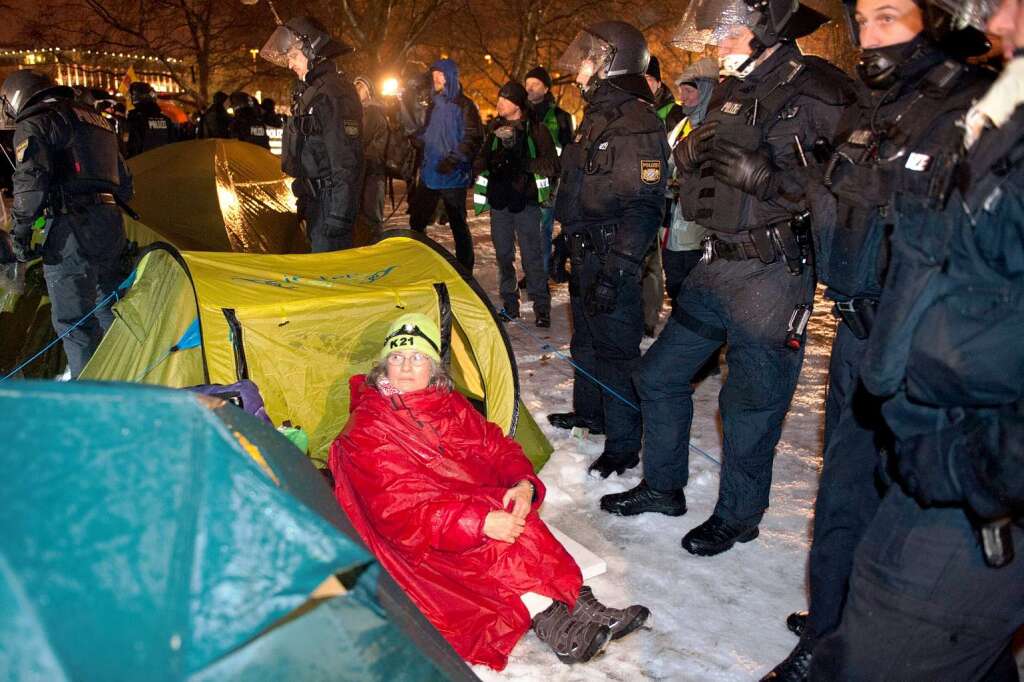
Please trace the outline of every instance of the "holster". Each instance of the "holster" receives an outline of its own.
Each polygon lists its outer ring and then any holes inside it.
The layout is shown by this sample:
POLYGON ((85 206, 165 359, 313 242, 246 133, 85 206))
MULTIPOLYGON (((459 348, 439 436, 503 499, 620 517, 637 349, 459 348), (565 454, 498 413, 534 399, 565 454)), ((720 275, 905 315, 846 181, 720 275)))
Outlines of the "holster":
POLYGON ((570 258, 574 268, 582 264, 587 252, 595 253, 599 258, 604 258, 611 249, 617 229, 617 225, 606 225, 586 228, 573 233, 569 237, 570 258))
POLYGON ((872 329, 878 305, 878 300, 870 298, 856 298, 846 301, 836 301, 834 312, 849 328, 856 338, 863 340, 868 337, 872 329))

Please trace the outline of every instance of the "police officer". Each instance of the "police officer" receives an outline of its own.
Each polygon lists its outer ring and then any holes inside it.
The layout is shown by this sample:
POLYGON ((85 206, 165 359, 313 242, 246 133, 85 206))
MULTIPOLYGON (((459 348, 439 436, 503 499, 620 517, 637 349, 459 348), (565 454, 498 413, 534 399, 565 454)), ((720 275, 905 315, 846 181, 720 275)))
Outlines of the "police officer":
POLYGON ((686 513, 684 490, 688 475, 688 450, 693 409, 691 379, 711 355, 728 340, 728 375, 719 398, 724 434, 724 445, 718 502, 710 518, 686 534, 681 545, 691 553, 708 557, 757 538, 759 521, 768 505, 774 451, 802 364, 803 325, 813 300, 814 282, 806 233, 796 216, 806 209, 802 171, 816 138, 832 138, 843 107, 851 102, 852 92, 848 77, 825 61, 801 54, 793 41, 825 23, 826 17, 802 5, 764 6, 754 13, 741 1, 727 6, 713 0, 697 0, 688 7, 682 28, 696 36, 723 36, 717 47, 725 78, 713 93, 706 120, 675 147, 683 215, 710 230, 704 241, 704 259, 690 273, 669 322, 646 355, 636 377, 644 418, 644 479, 634 490, 602 498, 602 509, 626 516, 651 511, 674 515, 686 513))
POLYGON ((233 111, 232 118, 228 126, 228 134, 230 138, 236 139, 269 149, 270 143, 266 125, 263 120, 263 113, 253 97, 244 91, 236 91, 229 96, 229 104, 233 111))
MULTIPOLYGON (((639 345, 643 335, 640 284, 642 261, 659 227, 663 213, 669 151, 664 127, 651 106, 652 96, 644 77, 650 55, 642 33, 624 21, 599 22, 580 32, 561 60, 564 71, 575 74, 587 105, 573 142, 564 149, 555 215, 571 245, 573 287, 570 296, 573 324, 571 350, 574 360, 617 395, 594 393, 595 411, 603 416, 606 439, 603 454, 589 468, 604 477, 638 465, 640 443, 640 422, 631 376, 640 359, 639 345)), ((576 372, 574 391, 591 380, 576 372)))
POLYGON ((838 629, 814 648, 810 679, 1018 679, 1010 641, 1024 622, 1024 562, 1011 551, 1024 540, 1020 524, 1024 507, 1024 347, 1021 343, 1024 247, 1024 57, 1024 23, 1017 0, 1005 0, 985 27, 986 3, 945 2, 956 16, 980 19, 976 27, 1001 37, 1008 62, 999 78, 964 117, 962 133, 944 155, 932 158, 932 192, 897 195, 889 269, 861 366, 863 386, 883 399, 882 412, 895 440, 888 468, 894 479, 862 537, 854 558, 846 605, 838 629))
MULTIPOLYGON (((832 347, 826 403, 823 467, 816 504, 809 567, 810 614, 794 651, 765 680, 805 680, 814 642, 834 631, 840 622, 855 548, 880 503, 879 484, 875 474, 880 459, 879 446, 888 440, 877 400, 859 384, 860 367, 883 285, 893 213, 892 201, 895 193, 927 198, 942 156, 961 133, 955 124, 991 83, 988 74, 956 61, 939 44, 934 21, 926 21, 923 10, 912 0, 858 0, 854 17, 862 53, 857 68, 857 102, 845 111, 823 179, 811 193, 818 276, 827 286, 825 298, 834 301, 838 324, 832 347)), ((959 46, 967 44, 969 36, 956 35, 959 46)))
POLYGON ((128 158, 177 140, 177 128, 170 118, 163 114, 158 105, 155 91, 149 83, 134 81, 129 87, 129 95, 134 108, 128 112, 126 124, 128 132, 126 154, 128 158))
POLYGON ((14 140, 16 164, 13 180, 12 236, 17 260, 25 261, 37 255, 33 240, 34 227, 40 224, 45 240, 41 248, 44 275, 51 304, 53 325, 58 335, 71 330, 63 340, 71 377, 76 378, 95 350, 112 320, 109 304, 87 318, 98 302, 114 292, 121 279, 120 258, 126 241, 118 201, 127 202, 132 196, 132 180, 118 149, 118 141, 109 121, 97 112, 74 101, 70 88, 58 87, 47 75, 22 69, 7 77, 0 91, 4 117, 15 124, 14 140))
POLYGON ((285 126, 282 154, 282 171, 295 178, 293 188, 299 202, 299 214, 305 221, 313 253, 350 248, 353 244, 353 229, 359 206, 363 157, 361 138, 362 109, 358 96, 349 78, 339 73, 334 59, 352 51, 351 47, 330 35, 319 21, 310 17, 297 17, 278 27, 264 46, 260 54, 269 61, 292 69, 299 78, 293 96, 292 114, 285 126))

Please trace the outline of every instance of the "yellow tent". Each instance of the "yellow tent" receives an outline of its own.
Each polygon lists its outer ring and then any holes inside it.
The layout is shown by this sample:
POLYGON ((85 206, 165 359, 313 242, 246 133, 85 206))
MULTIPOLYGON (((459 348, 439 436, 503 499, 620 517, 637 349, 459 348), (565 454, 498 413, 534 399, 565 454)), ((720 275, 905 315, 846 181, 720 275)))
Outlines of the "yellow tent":
POLYGON ((515 360, 501 324, 474 279, 463 277, 442 248, 408 230, 395 230, 373 246, 331 253, 292 255, 180 252, 166 245, 154 245, 140 260, 131 289, 114 307, 115 321, 80 378, 154 383, 180 387, 206 383, 230 383, 249 377, 259 386, 270 416, 277 425, 287 420, 309 432, 311 457, 325 462, 329 445, 348 419, 348 377, 368 370, 376 359, 390 323, 405 311, 432 315, 442 330, 442 349, 450 354, 450 370, 459 390, 476 402, 487 418, 517 438, 538 467, 546 460, 552 449, 520 401, 515 360), (190 329, 198 332, 199 346, 180 343, 190 329))

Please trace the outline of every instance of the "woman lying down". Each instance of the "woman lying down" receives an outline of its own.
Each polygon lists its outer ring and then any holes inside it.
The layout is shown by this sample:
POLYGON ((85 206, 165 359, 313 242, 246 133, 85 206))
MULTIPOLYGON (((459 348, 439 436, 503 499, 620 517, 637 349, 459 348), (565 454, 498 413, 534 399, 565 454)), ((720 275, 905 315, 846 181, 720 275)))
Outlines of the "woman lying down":
POLYGON ((582 582, 580 569, 536 513, 546 492, 519 445, 486 420, 453 387, 440 362, 438 325, 424 315, 413 314, 400 317, 385 339, 379 362, 368 375, 351 378, 351 414, 347 425, 332 445, 329 464, 336 483, 336 496, 366 544, 437 629, 467 661, 503 670, 516 643, 531 627, 564 663, 585 662, 601 652, 610 641, 631 633, 645 623, 650 611, 640 604, 617 610, 603 605, 582 582))

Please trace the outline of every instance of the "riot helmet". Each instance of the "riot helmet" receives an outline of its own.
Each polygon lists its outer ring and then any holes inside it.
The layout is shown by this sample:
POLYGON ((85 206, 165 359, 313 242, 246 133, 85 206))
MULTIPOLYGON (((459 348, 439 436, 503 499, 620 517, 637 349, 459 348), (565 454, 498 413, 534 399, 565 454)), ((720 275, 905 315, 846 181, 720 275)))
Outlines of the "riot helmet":
POLYGON ((255 101, 253 97, 244 91, 236 91, 231 94, 228 99, 228 104, 235 112, 245 108, 255 107, 255 101))
POLYGON ((319 20, 307 16, 299 16, 291 19, 284 24, 278 26, 262 48, 260 54, 266 60, 285 68, 289 67, 288 56, 294 49, 300 52, 308 59, 310 69, 320 62, 347 54, 354 50, 351 46, 331 35, 319 20))
POLYGON ((47 93, 59 87, 48 75, 32 70, 18 70, 7 77, 0 89, 0 104, 3 116, 2 127, 12 129, 17 119, 29 106, 38 101, 47 93))
POLYGON ((709 46, 722 47, 734 42, 747 30, 751 36, 749 49, 719 56, 722 75, 743 77, 751 72, 756 61, 767 49, 781 42, 789 42, 810 34, 830 20, 828 16, 795 0, 692 0, 684 13, 673 39, 674 46, 693 52, 702 52, 709 46))
POLYGON ((156 93, 153 87, 149 83, 141 81, 135 81, 130 84, 129 89, 129 96, 133 106, 137 106, 143 102, 156 100, 156 93))
POLYGON ((990 48, 987 38, 978 30, 957 20, 953 14, 937 4, 920 0, 893 2, 887 0, 876 7, 871 1, 863 3, 860 10, 850 7, 855 16, 851 24, 854 43, 862 48, 856 68, 859 78, 871 89, 886 89, 892 87, 900 78, 905 66, 912 63, 933 44, 952 56, 962 58, 986 53, 990 48), (893 36, 899 37, 898 43, 891 40, 893 36))
MULTIPOLYGON (((585 98, 590 96, 600 81, 618 82, 634 80, 645 84, 643 77, 650 62, 650 53, 643 35, 637 28, 625 22, 617 21, 603 21, 581 30, 559 60, 559 65, 563 71, 577 75, 577 82, 585 98)), ((645 85, 635 94, 640 94, 647 89, 645 85)))

